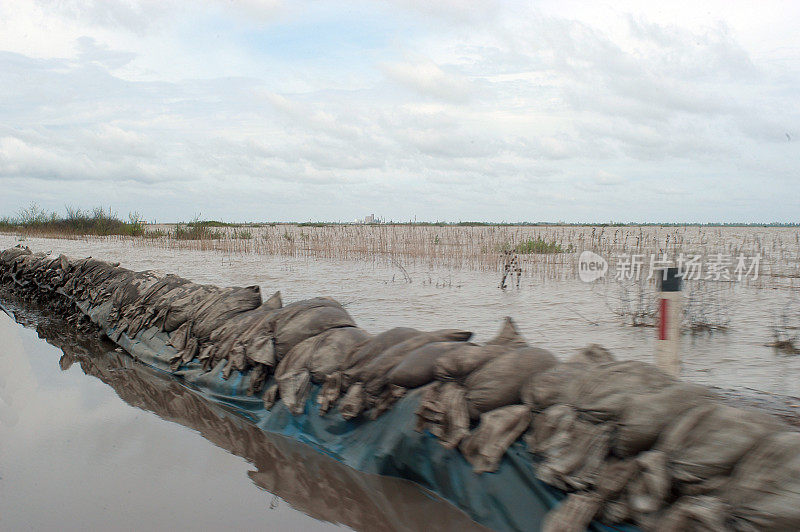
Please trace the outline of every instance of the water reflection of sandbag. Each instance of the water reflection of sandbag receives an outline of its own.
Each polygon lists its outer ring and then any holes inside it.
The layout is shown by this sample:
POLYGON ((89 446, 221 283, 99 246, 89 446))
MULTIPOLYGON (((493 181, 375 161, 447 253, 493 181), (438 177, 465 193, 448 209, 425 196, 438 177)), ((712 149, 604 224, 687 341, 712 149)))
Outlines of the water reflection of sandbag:
POLYGON ((107 351, 108 346, 93 336, 78 339, 61 325, 50 320, 42 320, 37 327, 39 334, 65 351, 58 363, 64 371, 77 361, 84 372, 110 385, 125 402, 191 428, 219 447, 244 458, 254 466, 247 473, 254 484, 270 493, 265 504, 273 494, 297 509, 314 518, 348 526, 358 530, 391 531, 406 528, 421 529, 427 527, 437 530, 456 527, 460 530, 484 530, 460 510, 401 479, 361 473, 322 453, 283 436, 265 432, 175 381, 140 364, 131 364, 128 355, 107 351))

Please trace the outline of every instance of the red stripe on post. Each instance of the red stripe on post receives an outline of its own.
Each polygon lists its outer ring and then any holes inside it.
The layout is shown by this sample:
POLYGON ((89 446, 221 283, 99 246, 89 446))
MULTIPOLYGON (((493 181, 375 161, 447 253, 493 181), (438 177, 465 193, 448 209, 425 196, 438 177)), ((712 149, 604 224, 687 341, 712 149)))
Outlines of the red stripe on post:
POLYGON ((660 312, 659 335, 659 340, 667 340, 667 319, 668 299, 662 298, 660 302, 660 312))

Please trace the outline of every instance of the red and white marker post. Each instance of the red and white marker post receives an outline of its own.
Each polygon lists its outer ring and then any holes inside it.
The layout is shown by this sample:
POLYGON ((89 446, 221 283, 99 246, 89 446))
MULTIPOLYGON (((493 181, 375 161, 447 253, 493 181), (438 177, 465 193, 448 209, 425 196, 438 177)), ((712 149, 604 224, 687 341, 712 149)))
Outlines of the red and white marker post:
POLYGON ((682 279, 679 275, 678 268, 668 268, 658 277, 659 289, 658 336, 656 343, 656 365, 663 371, 675 377, 680 375, 680 332, 683 308, 682 279))

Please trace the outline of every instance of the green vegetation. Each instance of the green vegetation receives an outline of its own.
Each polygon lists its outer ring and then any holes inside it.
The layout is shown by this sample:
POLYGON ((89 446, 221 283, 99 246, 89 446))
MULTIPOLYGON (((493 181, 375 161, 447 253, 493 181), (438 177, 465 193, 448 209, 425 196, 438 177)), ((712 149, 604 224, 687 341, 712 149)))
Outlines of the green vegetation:
POLYGON ((195 220, 189 223, 204 225, 203 226, 207 227, 237 227, 241 225, 241 224, 232 223, 224 222, 213 220, 199 221, 201 220, 195 220))
POLYGON ((252 232, 248 230, 242 229, 232 231, 231 238, 235 239, 239 239, 248 240, 252 239, 252 232))
POLYGON ((60 235, 68 236, 85 235, 106 236, 110 235, 141 236, 145 234, 145 223, 137 212, 129 213, 127 222, 121 220, 113 209, 105 210, 102 206, 85 211, 66 206, 66 216, 60 216, 54 212, 48 213, 33 202, 29 207, 19 211, 16 217, 7 217, 0 219, 0 230, 11 231, 18 231, 25 234, 60 235))
POLYGON ((296 224, 300 227, 325 227, 332 224, 325 223, 321 222, 304 222, 296 224))
POLYGON ((170 235, 177 240, 217 240, 223 238, 223 233, 212 228, 220 225, 214 225, 222 222, 213 222, 201 221, 196 218, 192 221, 187 223, 178 223, 170 235))
POLYGON ((513 252, 519 254, 541 254, 564 253, 569 253, 574 252, 574 246, 570 244, 565 248, 560 244, 554 241, 547 241, 539 237, 532 239, 528 239, 513 245, 507 242, 499 246, 498 252, 513 252))

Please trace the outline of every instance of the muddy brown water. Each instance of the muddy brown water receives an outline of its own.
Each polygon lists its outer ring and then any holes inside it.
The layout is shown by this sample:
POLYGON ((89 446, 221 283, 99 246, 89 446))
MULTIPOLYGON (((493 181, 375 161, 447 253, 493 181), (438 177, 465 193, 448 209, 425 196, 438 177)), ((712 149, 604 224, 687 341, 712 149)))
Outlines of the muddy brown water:
MULTIPOLYGON (((119 401, 112 407, 108 387, 74 369, 61 373, 55 361, 62 356, 55 349, 46 347, 28 332, 16 326, 5 346, 17 335, 16 343, 29 349, 11 359, 26 386, 11 394, 7 385, 1 392, 16 405, 19 426, 0 448, 0 519, 21 515, 18 505, 45 527, 66 521, 107 528, 113 516, 125 524, 140 523, 160 528, 161 519, 183 528, 181 519, 191 519, 190 524, 239 528, 262 519, 273 528, 312 529, 327 526, 311 517, 313 511, 280 503, 269 510, 272 495, 254 487, 270 485, 248 480, 252 468, 232 450, 218 447, 199 437, 190 423, 172 424, 119 401), (24 498, 11 485, 25 485, 24 498)), ((324 294, 343 302, 358 324, 373 333, 401 325, 429 329, 456 327, 474 331, 478 342, 492 337, 505 315, 513 316, 528 341, 549 349, 563 359, 589 343, 603 344, 619 358, 652 362, 655 329, 625 325, 609 309, 608 294, 600 287, 575 280, 550 281, 523 277, 519 288, 498 290, 499 277, 495 273, 416 266, 406 267, 411 284, 396 266, 387 264, 141 247, 132 242, 97 239, 67 240, 29 238, 24 242, 34 250, 115 261, 134 270, 154 269, 177 274, 195 281, 230 286, 260 285, 265 295, 281 289, 285 303, 324 294)), ((800 413, 800 357, 784 355, 767 346, 776 312, 796 296, 794 286, 771 288, 727 284, 719 301, 730 318, 727 331, 682 336, 683 379, 716 387, 733 401, 761 407, 795 420, 800 413)), ((0 249, 16 244, 15 237, 0 234, 0 249)), ((350 527, 371 528, 362 521, 352 521, 350 527)), ((3 371, 4 383, 13 382, 3 371)))

